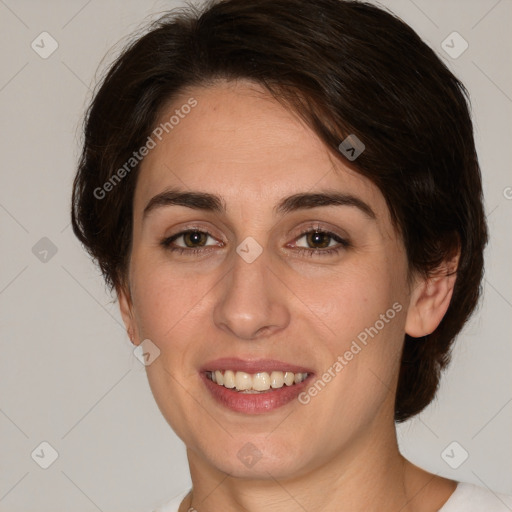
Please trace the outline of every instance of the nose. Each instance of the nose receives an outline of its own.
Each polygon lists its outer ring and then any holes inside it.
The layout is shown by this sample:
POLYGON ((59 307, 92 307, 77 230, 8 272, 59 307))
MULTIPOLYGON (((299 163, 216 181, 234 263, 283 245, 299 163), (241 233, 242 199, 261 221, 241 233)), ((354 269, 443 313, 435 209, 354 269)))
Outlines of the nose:
POLYGON ((286 287, 279 280, 276 273, 270 266, 270 262, 265 250, 257 259, 249 263, 237 254, 233 254, 233 266, 221 283, 221 291, 213 312, 215 324, 221 329, 243 340, 254 340, 274 334, 287 327, 290 321, 290 312, 286 302, 286 287))

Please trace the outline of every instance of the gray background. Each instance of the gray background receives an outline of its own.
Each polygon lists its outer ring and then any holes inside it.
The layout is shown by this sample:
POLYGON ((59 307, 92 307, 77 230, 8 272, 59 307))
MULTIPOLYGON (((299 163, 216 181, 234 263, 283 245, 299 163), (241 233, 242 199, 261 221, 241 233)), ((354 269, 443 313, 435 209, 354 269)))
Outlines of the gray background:
MULTIPOLYGON (((142 364, 135 358, 121 322, 116 302, 106 291, 99 274, 77 242, 69 225, 70 190, 79 148, 81 117, 98 74, 116 53, 101 61, 112 46, 140 26, 145 18, 178 4, 170 1, 52 1, 0 0, 0 107, 2 112, 0 214, 2 249, 0 271, 1 350, 0 455, 0 511, 147 511, 189 486, 189 479, 184 448, 163 419, 152 397, 142 364), (58 49, 44 60, 30 46, 44 30, 58 42, 58 49), (38 465, 50 461, 51 450, 39 444, 46 440, 60 455, 47 470, 38 465)), ((456 344, 453 364, 445 374, 437 401, 417 418, 399 427, 401 449, 411 460, 436 473, 512 494, 512 441, 511 330, 510 217, 512 209, 512 177, 509 170, 511 158, 512 69, 510 65, 512 6, 511 0, 388 0, 381 2, 406 20, 441 56, 468 87, 472 98, 477 142, 484 178, 487 212, 492 239, 488 251, 483 303, 456 344), (470 44, 464 53, 454 60, 440 45, 455 30, 470 44), (452 470, 463 458, 465 449, 469 458, 452 470)), ((460 41, 447 39, 452 52, 461 48, 460 41)), ((45 39, 45 52, 50 48, 50 39, 45 39)))

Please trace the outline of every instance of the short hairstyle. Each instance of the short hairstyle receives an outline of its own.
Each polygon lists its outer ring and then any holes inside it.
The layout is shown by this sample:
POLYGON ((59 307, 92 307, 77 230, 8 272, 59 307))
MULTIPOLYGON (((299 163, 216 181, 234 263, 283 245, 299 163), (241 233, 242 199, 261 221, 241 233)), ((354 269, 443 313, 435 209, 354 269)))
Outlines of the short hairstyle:
POLYGON ((261 85, 302 119, 337 157, 376 185, 385 197, 393 222, 405 245, 409 268, 427 277, 460 250, 456 281, 449 309, 437 329, 422 340, 405 336, 395 407, 395 421, 404 421, 424 409, 433 400, 439 384, 441 370, 449 363, 451 345, 478 302, 483 271, 483 253, 487 240, 480 171, 475 148, 467 89, 410 27, 392 14, 367 2, 337 0, 225 0, 210 3, 200 11, 193 8, 166 13, 150 25, 147 32, 131 41, 104 75, 85 116, 83 149, 73 187, 72 225, 76 235, 96 261, 111 289, 124 286, 129 261, 132 235, 132 206, 139 165, 122 174, 122 183, 112 182, 106 194, 104 184, 116 177, 137 148, 144 146, 164 108, 188 87, 213 85, 217 80, 248 80, 261 85), (337 149, 348 135, 356 135, 365 145, 365 150, 351 163, 337 149))

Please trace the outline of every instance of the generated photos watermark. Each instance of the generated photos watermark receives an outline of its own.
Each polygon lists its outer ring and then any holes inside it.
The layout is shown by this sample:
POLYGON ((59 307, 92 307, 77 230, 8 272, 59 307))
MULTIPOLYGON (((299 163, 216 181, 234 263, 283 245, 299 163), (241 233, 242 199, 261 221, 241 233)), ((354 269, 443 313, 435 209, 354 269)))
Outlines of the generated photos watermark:
POLYGON ((343 355, 339 355, 336 360, 307 390, 300 393, 297 400, 302 404, 306 405, 336 377, 354 358, 358 354, 367 346, 369 341, 379 334, 379 333, 403 308, 399 302, 395 302, 385 313, 380 315, 378 320, 371 326, 366 328, 357 335, 356 339, 352 340, 350 348, 343 353, 343 355))
POLYGON ((100 187, 94 189, 93 194, 96 199, 101 200, 110 192, 148 155, 150 151, 156 147, 157 143, 156 139, 160 142, 165 134, 170 133, 191 111, 198 103, 196 99, 192 97, 179 108, 175 110, 173 115, 170 116, 169 120, 158 125, 147 138, 146 143, 137 150, 133 152, 131 157, 100 187))

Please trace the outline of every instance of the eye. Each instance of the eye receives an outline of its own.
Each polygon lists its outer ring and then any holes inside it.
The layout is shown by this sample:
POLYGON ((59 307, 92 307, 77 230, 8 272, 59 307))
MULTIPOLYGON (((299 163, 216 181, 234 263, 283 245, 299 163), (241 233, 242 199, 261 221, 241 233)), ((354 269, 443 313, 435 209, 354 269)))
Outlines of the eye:
POLYGON ((180 232, 164 239, 161 243, 167 250, 174 251, 181 253, 187 252, 194 253, 202 251, 204 247, 209 247, 215 245, 223 245, 222 241, 219 243, 209 232, 194 229, 180 232), (208 239, 214 240, 215 244, 207 244, 208 239))
POLYGON ((317 228, 305 230, 296 240, 295 243, 292 247, 297 247, 300 254, 307 254, 311 256, 316 255, 326 255, 338 253, 341 250, 350 246, 349 242, 334 233, 317 228))
MULTIPOLYGON (((350 243, 336 234, 319 228, 308 229, 303 231, 293 244, 288 244, 288 246, 296 249, 299 254, 306 254, 309 256, 334 254, 345 248, 349 247, 350 243)), ((187 254, 191 255, 201 253, 209 252, 211 247, 223 247, 225 242, 220 242, 211 234, 207 231, 196 229, 188 229, 165 238, 161 241, 161 245, 167 250, 181 254, 187 254), (214 243, 207 243, 210 239, 214 243)))

